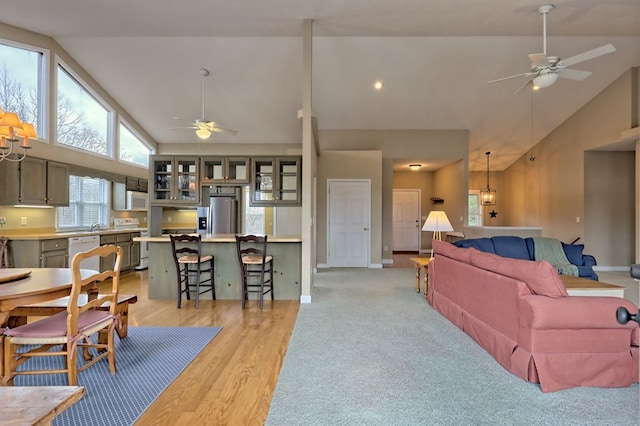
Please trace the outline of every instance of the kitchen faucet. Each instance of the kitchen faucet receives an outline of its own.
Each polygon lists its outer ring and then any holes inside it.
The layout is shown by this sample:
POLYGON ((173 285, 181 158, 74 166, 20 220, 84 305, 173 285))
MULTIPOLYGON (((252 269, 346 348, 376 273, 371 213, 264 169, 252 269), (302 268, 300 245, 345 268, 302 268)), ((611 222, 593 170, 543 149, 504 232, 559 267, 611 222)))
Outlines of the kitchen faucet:
POLYGON ((100 223, 99 223, 95 222, 97 223, 92 223, 89 228, 90 233, 92 231, 98 230, 100 226, 100 223))

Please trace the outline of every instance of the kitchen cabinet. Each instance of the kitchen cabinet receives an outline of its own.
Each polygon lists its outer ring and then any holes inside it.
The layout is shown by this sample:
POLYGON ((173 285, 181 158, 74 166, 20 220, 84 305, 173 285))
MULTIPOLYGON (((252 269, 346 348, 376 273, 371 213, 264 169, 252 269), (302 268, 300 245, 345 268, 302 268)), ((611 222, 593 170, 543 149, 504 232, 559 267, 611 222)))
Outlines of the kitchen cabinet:
POLYGON ((5 189, 0 195, 0 205, 24 205, 69 206, 69 167, 65 164, 31 157, 27 157, 19 163, 4 161, 0 164, 0 181, 4 181, 5 189))
POLYGON ((253 206, 274 206, 301 205, 301 157, 288 157, 256 157, 252 158, 252 172, 250 188, 250 194, 251 198, 250 203, 253 206))
POLYGON ((148 179, 143 179, 130 177, 126 177, 125 182, 126 190, 129 191, 144 192, 148 192, 148 179))
MULTIPOLYGON (((140 262, 140 242, 134 242, 132 238, 140 236, 140 232, 136 232, 104 235, 100 236, 100 245, 113 244, 122 247, 122 258, 120 270, 123 271, 135 268, 140 262)), ((115 265, 115 255, 109 255, 111 256, 101 258, 100 269, 102 271, 113 269, 115 265)))
POLYGON ((199 198, 199 165, 200 161, 198 157, 168 156, 152 156, 150 166, 150 180, 153 184, 153 188, 151 192, 151 204, 155 205, 178 206, 182 205, 193 206, 197 206, 199 198))
POLYGON ((246 157, 203 157, 201 160, 201 185, 216 184, 246 184, 250 182, 250 158, 246 157))
POLYGON ((22 268, 68 268, 68 238, 56 238, 54 239, 32 240, 11 240, 9 243, 11 256, 10 263, 11 267, 22 268), (37 252, 37 256, 33 255, 37 252))

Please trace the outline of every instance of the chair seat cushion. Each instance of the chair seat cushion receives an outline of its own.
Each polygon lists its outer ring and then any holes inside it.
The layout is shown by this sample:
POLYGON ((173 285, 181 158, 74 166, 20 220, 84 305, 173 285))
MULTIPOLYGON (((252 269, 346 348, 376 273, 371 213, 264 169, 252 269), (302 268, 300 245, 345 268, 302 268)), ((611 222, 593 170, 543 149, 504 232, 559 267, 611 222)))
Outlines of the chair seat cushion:
MULTIPOLYGON (((10 337, 39 338, 66 338, 67 332, 67 312, 65 311, 37 321, 18 327, 11 329, 7 329, 4 334, 10 337)), ((108 311, 94 310, 89 310, 80 314, 78 321, 78 329, 79 333, 85 333, 96 326, 106 324, 113 320, 113 316, 108 311)))
MULTIPOLYGON (((258 256, 246 255, 242 257, 242 262, 245 264, 261 264, 262 262, 262 256, 258 256)), ((271 255, 267 255, 265 258, 265 263, 269 263, 273 259, 271 255)))
POLYGON ((212 255, 207 255, 199 257, 197 256, 199 255, 186 255, 178 258, 178 262, 181 263, 200 263, 208 261, 212 259, 212 255))

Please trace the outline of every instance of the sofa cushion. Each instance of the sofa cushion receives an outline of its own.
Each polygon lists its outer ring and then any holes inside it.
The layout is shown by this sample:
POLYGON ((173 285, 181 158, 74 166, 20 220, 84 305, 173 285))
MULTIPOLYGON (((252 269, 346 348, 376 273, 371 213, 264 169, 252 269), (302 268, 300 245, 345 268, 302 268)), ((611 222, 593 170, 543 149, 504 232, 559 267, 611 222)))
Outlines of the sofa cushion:
POLYGON ((433 240, 432 245, 435 255, 440 254, 453 259, 466 263, 470 263, 470 250, 463 248, 456 247, 455 245, 450 243, 438 240, 433 240))
POLYGON ((542 295, 552 297, 561 297, 568 296, 566 289, 560 277, 553 266, 549 263, 545 261, 536 261, 506 258, 494 254, 482 252, 474 250, 470 250, 471 264, 480 268, 487 270, 519 280, 527 284, 533 294, 542 295))
POLYGON ((517 259, 533 260, 533 256, 530 255, 525 241, 523 238, 515 236, 496 236, 492 237, 495 254, 505 257, 517 259))
POLYGON ((474 248, 481 251, 491 253, 495 253, 493 242, 490 238, 475 238, 469 239, 460 240, 454 243, 455 246, 463 248, 474 248))
POLYGON ((562 243, 563 252, 564 251, 568 261, 572 264, 579 266, 583 266, 583 258, 582 260, 584 245, 582 244, 574 244, 574 245, 562 243))

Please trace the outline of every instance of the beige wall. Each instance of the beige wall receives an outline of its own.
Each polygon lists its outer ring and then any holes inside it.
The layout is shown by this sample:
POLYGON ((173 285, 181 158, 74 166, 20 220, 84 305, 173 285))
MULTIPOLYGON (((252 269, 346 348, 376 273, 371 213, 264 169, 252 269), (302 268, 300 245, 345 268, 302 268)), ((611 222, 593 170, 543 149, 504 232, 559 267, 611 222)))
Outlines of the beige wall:
MULTIPOLYGON (((454 163, 460 162, 459 167, 462 174, 452 194, 437 195, 446 198, 455 199, 464 204, 467 192, 468 168, 468 142, 469 134, 467 130, 319 130, 320 150, 318 180, 318 196, 325 179, 337 177, 329 175, 326 171, 320 172, 324 161, 322 153, 326 150, 331 151, 353 150, 360 151, 375 150, 382 152, 382 215, 380 224, 372 223, 372 235, 381 231, 382 244, 374 248, 372 244, 372 261, 376 258, 380 259, 384 245, 393 247, 392 203, 394 183, 393 159, 422 158, 434 161, 454 163), (381 226, 380 231, 375 230, 375 226, 381 226), (379 250, 379 254, 373 254, 374 249, 379 250)), ((317 253, 318 263, 322 263, 325 258, 326 246, 326 236, 318 226, 317 253)), ((438 182, 437 174, 434 180, 434 189, 446 188, 446 182, 450 175, 443 171, 443 178, 438 182)), ((318 197, 318 212, 326 211, 326 204, 318 197)), ((370 169, 369 173, 375 175, 378 171, 370 169)), ((385 260, 391 260, 390 251, 387 258, 385 253, 385 260)), ((466 206, 463 214, 466 219, 466 206)), ((322 223, 319 217, 319 225, 322 223)))
MULTIPOLYGON (((483 226, 503 226, 507 223, 508 209, 505 207, 511 202, 511 198, 519 193, 513 193, 507 190, 508 186, 506 185, 503 172, 492 171, 489 175, 489 181, 490 185, 496 192, 496 204, 492 206, 483 206, 483 226), (493 210, 498 214, 493 218, 488 214, 493 210)), ((469 190, 481 190, 487 186, 487 178, 486 171, 481 172, 469 172, 469 190)))
POLYGON ((635 244, 634 233, 630 231, 635 228, 635 153, 627 151, 618 152, 602 151, 585 152, 585 225, 586 240, 597 243, 590 246, 589 252, 595 256, 599 265, 620 266, 634 264, 635 244))
MULTIPOLYGON (((599 266, 628 266, 630 259, 636 258, 635 247, 629 251, 627 238, 609 242, 610 230, 600 210, 600 194, 590 194, 596 182, 613 187, 626 187, 629 180, 635 178, 635 167, 625 155, 623 159, 608 155, 585 154, 589 151, 607 151, 609 146, 617 146, 621 140, 621 132, 626 131, 637 125, 638 91, 633 89, 637 83, 637 69, 625 73, 563 123, 534 147, 535 161, 529 161, 529 151, 503 172, 504 190, 498 192, 498 199, 502 206, 505 226, 541 226, 543 236, 554 237, 569 243, 579 236, 585 245, 585 252, 595 255, 599 266), (504 199, 500 192, 506 192, 504 199)), ((610 212, 619 212, 624 209, 632 215, 638 205, 632 194, 624 196, 608 196, 606 203, 610 212)), ((625 214, 618 226, 615 235, 631 235, 638 239, 635 224, 629 222, 625 214)))
POLYGON ((382 216, 382 153, 378 151, 321 151, 318 160, 317 202, 318 206, 316 227, 317 231, 316 248, 317 264, 327 264, 327 179, 367 179, 371 181, 370 242, 370 264, 381 264, 382 242, 381 232, 382 216))

